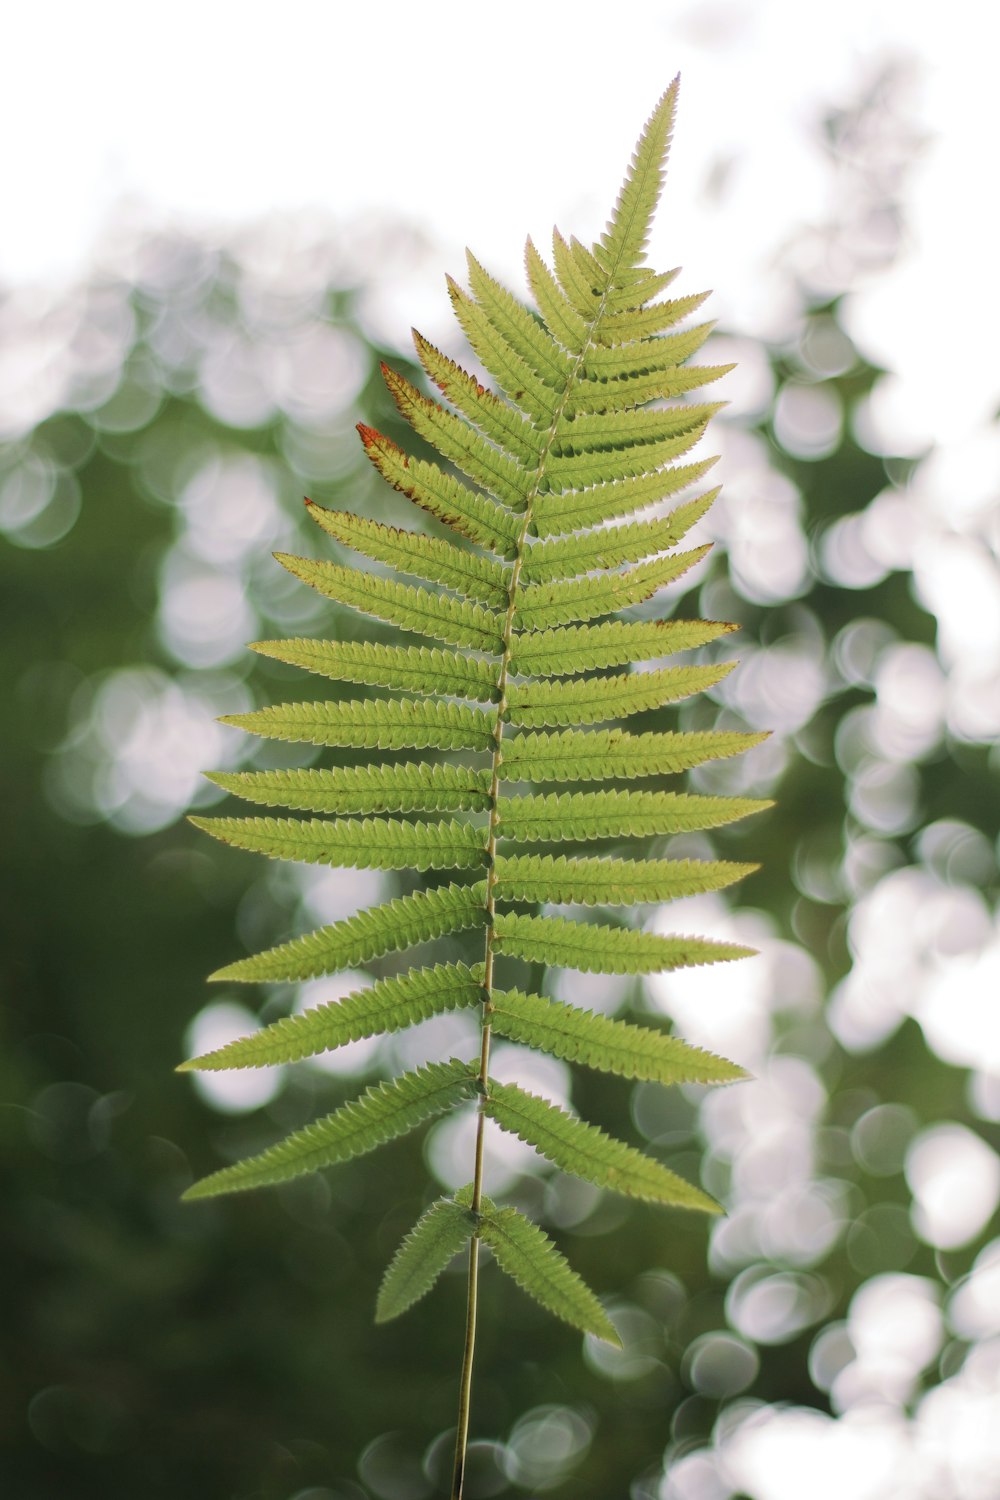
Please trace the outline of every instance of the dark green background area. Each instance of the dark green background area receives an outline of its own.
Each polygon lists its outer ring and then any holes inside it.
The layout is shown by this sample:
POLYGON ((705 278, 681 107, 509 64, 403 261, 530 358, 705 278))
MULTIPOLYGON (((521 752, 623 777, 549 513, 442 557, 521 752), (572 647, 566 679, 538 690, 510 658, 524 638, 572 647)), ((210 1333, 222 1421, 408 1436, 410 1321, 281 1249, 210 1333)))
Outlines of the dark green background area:
MULTIPOLYGON (((363 419, 410 446, 376 372, 380 357, 415 376, 407 356, 372 346, 355 289, 334 283, 301 322, 340 325, 369 347, 370 373, 343 425, 343 482, 294 469, 295 423, 279 412, 261 427, 226 426, 200 400, 196 368, 167 371, 149 350, 166 325, 183 329, 192 299, 117 278, 112 289, 136 317, 123 384, 152 394, 149 419, 113 432, 95 410, 59 411, 9 449, 8 467, 44 449, 77 476, 83 504, 73 529, 51 548, 0 544, 0 654, 4 681, 2 959, 0 1282, 4 1305, 0 1365, 0 1484, 12 1500, 293 1500, 425 1500, 444 1491, 461 1343, 464 1277, 449 1272, 433 1295, 398 1323, 375 1328, 372 1309, 380 1276, 402 1235, 436 1193, 417 1138, 284 1189, 187 1207, 177 1201, 191 1178, 333 1106, 358 1086, 299 1069, 272 1104, 250 1116, 221 1116, 174 1073, 191 1019, 212 998, 203 976, 242 952, 248 931, 259 948, 292 930, 291 908, 254 859, 211 843, 180 819, 142 837, 63 814, 51 780, 93 684, 140 664, 181 673, 154 624, 160 563, 176 539, 175 505, 193 455, 208 451, 273 457, 304 550, 323 556, 323 539, 302 520, 302 492, 404 520, 408 509, 364 470, 350 423, 363 419), (167 476, 158 494, 150 470, 167 476)), ((543 1492, 585 1500, 654 1495, 666 1444, 678 1455, 706 1441, 723 1403, 692 1388, 684 1354, 696 1337, 726 1328, 726 1282, 706 1269, 707 1226, 697 1218, 619 1205, 558 1242, 597 1292, 641 1310, 655 1333, 637 1378, 612 1380, 580 1357, 580 1338, 548 1318, 489 1266, 484 1277, 473 1417, 476 1438, 504 1444, 524 1413, 553 1406, 579 1412, 592 1437, 543 1492)), ((856 894, 839 876, 848 840, 869 838, 881 870, 918 862, 919 823, 955 818, 995 840, 999 806, 984 746, 939 747, 918 766, 920 821, 892 838, 862 827, 847 808, 848 780, 834 743, 846 714, 871 701, 871 686, 833 683, 809 723, 788 739, 786 764, 772 787, 777 809, 712 840, 721 857, 761 859, 763 869, 733 895, 813 955, 828 991, 849 971, 845 917, 856 894), (814 875, 808 891, 794 873, 806 863, 814 875)), ((909 1105, 921 1125, 948 1118, 990 1136, 967 1106, 965 1073, 936 1059, 911 1020, 870 1054, 846 1054, 816 1021, 805 1040, 793 1010, 777 1021, 776 1055, 793 1057, 803 1046, 828 1090, 823 1171, 845 1182, 850 1215, 898 1204, 865 1239, 848 1228, 813 1272, 826 1284, 826 1323, 840 1318, 867 1275, 898 1269, 950 1283, 967 1271, 983 1240, 939 1256, 911 1232, 903 1173, 870 1177, 844 1143, 855 1120, 879 1101, 909 1105)), ((906 574, 890 573, 869 589, 836 589, 814 569, 802 593, 764 604, 740 595, 720 548, 694 588, 674 590, 670 608, 680 616, 729 608, 747 643, 766 649, 817 632, 827 649, 859 617, 885 622, 901 640, 934 645, 934 621, 915 601, 906 574)), ((803 528, 811 543, 838 517, 860 511, 907 467, 864 451, 849 435, 819 460, 781 449, 768 405, 748 423, 803 496, 803 528)), ((759 1346, 760 1371, 745 1396, 829 1409, 808 1368, 819 1319, 786 1342, 759 1346)), ((161 249, 198 262, 197 308, 211 310, 220 349, 241 326, 239 265, 186 242, 161 249)), ((584 1116, 639 1142, 625 1083, 579 1075, 573 1102, 584 1116)), ((281 696, 297 674, 249 654, 235 669, 261 704, 281 696)), ((471 1495, 543 1493, 479 1449, 471 1495)), ((827 384, 848 411, 879 375, 858 356, 827 384)), ((653 1149, 697 1176, 700 1142, 692 1106, 675 1141, 653 1149)), ((642 727, 712 724, 723 709, 709 700, 643 719, 642 727)), ((268 593, 286 584, 264 551, 252 573, 253 603, 268 634, 268 593)), ((777 385, 815 379, 792 346, 765 351, 777 385)), ((802 325, 838 323, 838 305, 805 302, 802 325)), ((543 1189, 526 1180, 518 1200, 544 1214, 543 1189)), ((364 631, 331 607, 319 629, 364 631)))

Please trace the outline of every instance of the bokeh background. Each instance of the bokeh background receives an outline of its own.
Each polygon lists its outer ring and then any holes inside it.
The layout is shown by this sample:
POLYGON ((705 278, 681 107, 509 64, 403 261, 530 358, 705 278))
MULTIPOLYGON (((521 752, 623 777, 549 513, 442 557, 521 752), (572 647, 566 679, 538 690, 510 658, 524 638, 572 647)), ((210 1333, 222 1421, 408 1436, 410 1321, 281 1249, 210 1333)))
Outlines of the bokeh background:
POLYGON ((620 1355, 556 1325, 493 1272, 485 1276, 469 1495, 642 1500, 993 1500, 1000 1491, 1000 1081, 997 734, 1000 724, 997 295, 985 194, 992 132, 989 21, 968 6, 720 4, 507 6, 492 16, 451 4, 143 6, 38 4, 13 24, 0 261, 0 591, 3 734, 0 1479, 11 1500, 427 1500, 446 1493, 465 1287, 456 1273, 401 1323, 375 1329, 371 1312, 382 1267, 427 1200, 469 1178, 467 1127, 452 1122, 315 1180, 216 1204, 179 1206, 190 1178, 311 1118, 390 1070, 462 1045, 451 1020, 299 1068, 200 1081, 171 1071, 183 1055, 366 980, 364 975, 249 992, 208 989, 203 976, 225 961, 393 893, 392 877, 274 865, 210 843, 183 820, 218 797, 202 769, 303 761, 218 725, 216 715, 303 692, 296 674, 244 650, 249 639, 360 628, 279 570, 272 549, 322 550, 305 525, 302 494, 415 524, 367 466, 352 428, 361 419, 404 439, 376 371, 380 357, 411 374, 409 323, 461 354, 441 275, 461 271, 461 242, 518 287, 524 231, 598 233, 643 118, 678 66, 684 71, 680 126, 651 260, 684 265, 683 290, 715 284, 713 360, 739 360, 711 440, 726 486, 704 533, 719 544, 672 607, 741 622, 740 670, 678 720, 774 728, 767 744, 699 784, 777 798, 776 810, 713 838, 712 849, 764 864, 738 891, 647 914, 651 923, 751 942, 761 956, 735 967, 626 983, 549 971, 545 990, 609 1011, 652 1012, 753 1070, 755 1082, 714 1092, 631 1087, 501 1047, 497 1069, 517 1073, 704 1182, 729 1208, 715 1226, 597 1195, 519 1151, 490 1157, 490 1183, 548 1226, 626 1333, 620 1355))

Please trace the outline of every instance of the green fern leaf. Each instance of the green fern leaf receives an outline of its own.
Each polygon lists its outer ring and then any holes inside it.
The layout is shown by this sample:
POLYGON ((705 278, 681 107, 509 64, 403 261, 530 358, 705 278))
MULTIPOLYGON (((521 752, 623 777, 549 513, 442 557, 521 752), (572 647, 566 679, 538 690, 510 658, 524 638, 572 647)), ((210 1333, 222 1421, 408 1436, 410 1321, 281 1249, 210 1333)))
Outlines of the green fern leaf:
POLYGON ((503 554, 516 542, 520 529, 517 516, 503 505, 478 493, 430 462, 409 458, 396 444, 374 429, 357 424, 368 457, 386 480, 396 489, 428 513, 470 539, 503 554))
POLYGON ((195 1183, 183 1196, 190 1201, 282 1182, 363 1155, 476 1095, 476 1080, 472 1065, 453 1059, 443 1064, 432 1064, 366 1090, 359 1098, 322 1119, 296 1131, 265 1151, 218 1171, 195 1183))
POLYGON ((602 322, 596 341, 607 346, 616 346, 630 342, 654 337, 673 327, 703 305, 710 293, 704 292, 611 314, 602 322))
POLYGON ((661 657, 696 648, 739 628, 726 622, 654 620, 633 622, 608 621, 598 625, 569 626, 527 633, 515 641, 512 647, 511 668, 517 676, 556 677, 627 664, 633 661, 661 657))
POLYGON ((508 603, 510 571, 491 559, 481 557, 448 540, 386 526, 369 518, 327 509, 308 501, 308 513, 326 533, 342 544, 362 553, 367 557, 428 581, 440 584, 461 594, 467 599, 493 609, 505 609, 508 603))
POLYGON ((310 638, 257 642, 250 647, 259 653, 335 680, 426 694, 448 694, 487 702, 496 699, 497 667, 491 662, 429 647, 386 645, 364 641, 339 641, 310 638))
POLYGON ((208 778, 224 789, 251 802, 329 814, 364 815, 383 813, 471 810, 485 810, 491 805, 489 770, 449 765, 427 765, 418 763, 320 769, 316 768, 251 772, 208 773, 208 778))
POLYGON ((507 685, 507 715, 511 723, 523 728, 575 724, 589 724, 654 709, 704 690, 727 676, 736 663, 725 663, 718 666, 680 667, 594 678, 580 678, 562 682, 543 681, 507 685))
POLYGON ((376 1322, 383 1323, 396 1318, 430 1291, 447 1265, 472 1237, 476 1221, 470 1210, 449 1199, 440 1199, 424 1213, 404 1239, 384 1275, 376 1306, 376 1322))
POLYGON ((729 1082, 749 1077, 743 1068, 667 1034, 611 1018, 556 1001, 518 991, 494 992, 491 1016, 492 1029, 512 1041, 533 1046, 565 1060, 629 1078, 666 1084, 729 1082))
POLYGON ((712 760, 740 754, 765 740, 767 734, 718 731, 653 733, 633 735, 621 730, 565 731, 550 733, 523 733, 506 742, 499 771, 502 779, 544 781, 549 780, 568 781, 658 776, 677 773, 712 760))
POLYGON ((438 350, 414 329, 413 338, 419 359, 429 377, 452 404, 475 424, 482 434, 513 459, 524 464, 536 464, 539 454, 539 434, 536 428, 514 408, 481 385, 475 378, 438 350))
POLYGON ((516 842, 659 836, 718 827, 773 805, 763 800, 701 796, 681 793, 606 790, 594 792, 528 795, 503 800, 500 833, 516 842))
POLYGON ((553 257, 557 278, 561 290, 583 321, 587 335, 596 339, 597 335, 593 330, 603 326, 604 318, 599 317, 602 296, 600 283, 603 277, 599 266, 594 274, 586 263, 581 264, 573 249, 558 230, 553 230, 553 257))
POLYGON ((627 378, 611 379, 587 379, 582 381, 567 404, 567 413, 593 415, 627 411, 647 401, 674 398, 718 380, 736 367, 732 364, 712 366, 687 366, 662 372, 639 372, 627 378))
POLYGON ((719 1205, 706 1194, 643 1153, 543 1099, 514 1085, 504 1085, 491 1080, 483 1109, 504 1129, 531 1145, 557 1167, 594 1184, 643 1201, 719 1213, 719 1205))
POLYGON ((546 383, 544 377, 532 368, 494 325, 481 306, 465 294, 453 279, 447 277, 448 289, 454 311, 472 349, 489 369, 499 387, 513 404, 522 410, 542 429, 548 426, 559 404, 559 393, 546 383))
POLYGON ((547 474, 551 487, 562 490, 587 488, 612 478, 623 479, 648 476, 670 460, 689 451, 703 436, 710 418, 720 407, 689 406, 678 412, 647 414, 668 418, 662 425, 676 430, 657 439, 645 438, 640 431, 627 440, 622 434, 621 446, 612 446, 614 438, 608 429, 608 415, 601 414, 600 419, 588 415, 575 418, 574 424, 595 424, 576 433, 567 425, 558 448, 553 448, 547 459, 547 474))
POLYGON ((569 252, 581 275, 589 287, 591 296, 597 300, 596 315, 591 318, 594 323, 599 324, 607 313, 609 302, 613 295, 613 289, 609 287, 606 269, 598 259, 574 236, 570 236, 569 252))
POLYGON ((716 490, 658 520, 604 528, 531 545, 525 555, 521 570, 521 581, 533 584, 560 581, 597 568, 612 568, 657 554, 674 545, 705 512, 717 494, 716 490))
POLYGON ((715 327, 715 322, 709 321, 666 337, 637 340, 613 346, 595 346, 587 351, 584 368, 587 378, 598 381, 617 380, 629 381, 638 376, 648 374, 666 374, 679 368, 687 359, 701 348, 715 327))
POLYGON ((485 832, 471 824, 457 821, 428 824, 388 818, 340 821, 257 818, 192 818, 191 822, 220 841, 273 858, 332 865, 339 867, 394 870, 410 868, 420 870, 480 866, 486 862, 485 832))
POLYGON ((529 484, 529 473, 518 463, 490 445, 460 417, 423 396, 407 381, 387 366, 382 365, 383 377, 401 413, 419 434, 470 478, 498 500, 517 509, 523 509, 529 484))
POLYGON ((326 597, 407 630, 418 632, 450 644, 498 653, 502 650, 500 617, 492 611, 421 587, 399 584, 370 573, 362 573, 343 566, 275 553, 276 558, 287 570, 326 597))
POLYGON ((403 976, 379 980, 371 987, 274 1022, 260 1030, 179 1066, 178 1071, 213 1071, 290 1063, 331 1051, 350 1042, 404 1029, 436 1015, 477 1004, 482 998, 483 965, 470 968, 457 962, 413 970, 403 976))
POLYGON ((529 283, 544 321, 550 332, 568 350, 580 350, 588 342, 588 325, 561 288, 529 237, 526 243, 525 260, 529 283))
POLYGON ((532 917, 506 911, 496 917, 493 928, 495 945, 501 952, 530 961, 593 972, 606 972, 618 974, 647 974, 751 956, 755 950, 742 946, 693 937, 667 936, 593 923, 583 923, 556 917, 532 917))
POLYGON ((617 723, 714 687, 733 663, 663 664, 663 659, 710 644, 736 627, 706 620, 611 619, 682 576, 708 549, 674 550, 713 502, 717 489, 674 504, 716 461, 689 457, 721 403, 687 399, 730 367, 690 364, 714 325, 685 323, 705 294, 658 300, 679 274, 640 264, 663 177, 677 98, 676 80, 659 101, 643 132, 605 232, 593 247, 554 232, 552 269, 528 240, 525 263, 537 313, 468 256, 468 292, 449 279, 451 304, 485 373, 470 373, 415 332, 416 355, 446 404, 430 399, 385 365, 381 373, 400 412, 437 460, 414 459, 382 433, 359 423, 364 450, 385 481, 448 530, 440 536, 310 504, 310 515, 335 544, 370 559, 372 570, 282 555, 283 566, 335 604, 441 645, 297 639, 257 643, 261 653, 363 690, 354 700, 280 703, 222 721, 271 738, 359 753, 360 764, 214 774, 215 784, 251 802, 320 816, 192 819, 221 841, 279 858, 357 868, 473 871, 460 881, 410 893, 228 965, 212 978, 260 983, 305 980, 459 933, 477 931, 482 961, 412 968, 338 1001, 276 1022, 184 1066, 204 1071, 293 1061, 465 1006, 478 1008, 482 1031, 479 1061, 439 1063, 384 1084, 257 1156, 216 1173, 190 1190, 195 1198, 281 1180, 366 1151, 467 1099, 480 1101, 474 1184, 425 1212, 401 1246, 383 1281, 377 1316, 394 1317, 430 1288, 452 1255, 471 1238, 470 1287, 482 1238, 503 1268, 553 1313, 603 1339, 617 1337, 600 1304, 540 1229, 482 1195, 483 1132, 489 1120, 529 1142, 562 1169, 637 1199, 715 1211, 713 1200, 650 1157, 521 1089, 488 1079, 493 1033, 601 1071, 662 1083, 735 1081, 744 1070, 664 1033, 502 987, 498 967, 509 959, 592 972, 643 974, 735 959, 753 951, 736 944, 553 915, 544 908, 565 904, 634 907, 724 888, 757 867, 733 861, 627 857, 624 850, 532 854, 528 845, 657 838, 720 827, 769 805, 757 799, 607 787, 607 781, 667 777, 753 748, 765 735, 717 728, 630 733, 617 723), (406 764, 382 763, 377 752, 415 752, 406 764), (526 792, 551 780, 572 786, 567 793, 526 792))
MULTIPOLYGON (((580 490, 569 487, 539 494, 532 509, 532 524, 539 538, 555 536, 614 520, 663 501, 704 477, 717 460, 713 457, 696 462, 623 479, 612 479, 580 490)), ((718 489, 687 504, 700 507, 688 525, 701 518, 718 489)))
POLYGON ((510 292, 486 272, 468 249, 466 253, 471 291, 494 329, 531 369, 539 375, 546 385, 560 392, 573 377, 575 372, 574 362, 526 306, 513 297, 510 292))
POLYGON ((625 571, 581 578, 564 582, 529 586, 524 589, 521 605, 514 612, 514 627, 526 630, 537 630, 572 622, 588 620, 646 600, 664 586, 681 576, 708 552, 710 543, 684 553, 656 558, 625 571))
POLYGON ((500 1208, 484 1197, 478 1232, 483 1241, 490 1246, 498 1265, 528 1294, 547 1310, 571 1326, 621 1348, 621 1339, 596 1296, 541 1229, 513 1207, 500 1208))
MULTIPOLYGON (((680 272, 679 266, 662 273, 655 273, 648 268, 640 266, 619 270, 617 287, 610 287, 605 295, 608 321, 621 312, 641 308, 674 283, 680 272)), ((593 249, 595 260, 604 263, 604 256, 599 246, 595 245, 593 249)), ((574 240, 571 244, 575 254, 583 255, 588 253, 574 240)), ((602 328, 605 320, 601 319, 602 328)))
MULTIPOLYGON (((686 437, 693 431, 703 431, 709 421, 721 408, 721 403, 679 404, 662 410, 641 410, 576 414, 562 413, 556 428, 553 458, 547 468, 557 478, 565 467, 557 460, 577 458, 590 460, 599 454, 597 473, 605 479, 610 471, 624 475, 646 473, 664 460, 657 458, 664 446, 686 437), (631 466, 618 468, 626 462, 631 466)), ((672 457, 677 450, 670 448, 662 457, 672 457)))
MULTIPOLYGON (((653 214, 661 192, 665 175, 665 164, 675 120, 679 81, 676 77, 662 96, 642 132, 606 230, 600 238, 601 263, 607 267, 608 283, 613 286, 622 284, 621 270, 636 266, 646 248, 653 214)), ((595 245, 595 255, 600 253, 595 245)))
POLYGON ((486 925, 485 887, 482 883, 471 886, 451 885, 398 898, 229 965, 209 976, 214 981, 262 982, 304 980, 366 962, 381 955, 406 948, 449 933, 486 925))
POLYGON ((222 717, 219 721, 268 738, 344 748, 396 750, 405 749, 486 749, 493 739, 493 725, 487 713, 460 705, 404 699, 280 704, 255 711, 222 717))
POLYGON ((497 857, 495 864, 495 889, 498 897, 509 900, 556 904, 623 905, 663 902, 726 887, 753 872, 759 866, 726 861, 670 860, 638 860, 557 856, 514 855, 497 857))

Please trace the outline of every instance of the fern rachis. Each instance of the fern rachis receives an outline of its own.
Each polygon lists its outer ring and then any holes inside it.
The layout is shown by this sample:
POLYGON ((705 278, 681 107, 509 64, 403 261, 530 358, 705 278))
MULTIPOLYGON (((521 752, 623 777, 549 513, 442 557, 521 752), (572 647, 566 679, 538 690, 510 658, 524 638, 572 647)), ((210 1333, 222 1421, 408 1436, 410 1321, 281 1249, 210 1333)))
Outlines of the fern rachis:
POLYGON ((426 1294, 454 1254, 469 1244, 469 1293, 453 1496, 462 1494, 476 1316, 480 1241, 527 1292, 568 1323, 602 1338, 617 1338, 599 1302, 540 1228, 484 1196, 484 1139, 488 1121, 522 1138, 562 1170, 648 1202, 715 1211, 714 1201, 649 1156, 489 1072, 492 1033, 632 1080, 726 1082, 744 1076, 739 1067, 661 1032, 504 987, 497 969, 504 956, 584 970, 639 974, 744 956, 739 946, 551 913, 549 906, 631 907, 725 887, 755 866, 715 860, 622 857, 621 841, 710 829, 746 816, 767 803, 662 790, 659 779, 750 748, 762 736, 730 731, 628 731, 613 724, 712 687, 729 665, 646 665, 715 640, 733 627, 720 622, 607 618, 655 596, 699 560, 706 548, 674 552, 717 491, 659 509, 704 476, 713 460, 685 461, 718 406, 680 399, 729 368, 686 364, 712 326, 676 327, 704 297, 655 300, 672 280, 640 265, 663 174, 676 103, 676 80, 647 122, 606 232, 591 249, 555 233, 552 271, 529 240, 526 265, 537 313, 515 299, 470 255, 468 292, 448 281, 455 316, 497 391, 492 391, 416 334, 418 359, 449 404, 434 402, 389 368, 383 374, 399 410, 442 461, 413 458, 370 426, 358 425, 366 452, 385 479, 416 506, 414 531, 310 504, 309 513, 329 538, 401 577, 282 554, 283 567, 333 601, 434 643, 430 645, 303 639, 257 643, 255 650, 363 690, 366 696, 278 704, 226 720, 259 735, 379 755, 356 766, 214 774, 219 786, 252 802, 310 815, 196 818, 196 824, 221 840, 274 857, 349 867, 449 871, 447 879, 222 968, 213 978, 237 981, 303 980, 455 933, 474 934, 480 955, 377 980, 370 989, 274 1024, 183 1066, 207 1070, 296 1060, 459 1008, 478 1008, 481 1024, 479 1057, 435 1062, 382 1084, 261 1153, 197 1182, 187 1196, 200 1198, 284 1180, 366 1152, 467 1101, 477 1101, 476 1145, 468 1188, 430 1205, 387 1268, 376 1314, 382 1322, 426 1294), (615 840, 613 853, 574 852, 574 846, 615 840), (433 537, 418 527, 421 510, 441 524, 433 537), (526 791, 519 783, 566 784, 571 790, 526 791))

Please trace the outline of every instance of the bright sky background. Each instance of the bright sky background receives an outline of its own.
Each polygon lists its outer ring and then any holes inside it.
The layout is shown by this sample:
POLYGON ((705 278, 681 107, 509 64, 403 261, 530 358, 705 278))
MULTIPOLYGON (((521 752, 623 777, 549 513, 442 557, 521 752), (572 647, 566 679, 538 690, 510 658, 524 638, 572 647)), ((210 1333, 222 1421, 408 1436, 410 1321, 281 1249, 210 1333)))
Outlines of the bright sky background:
POLYGON ((667 206, 659 221, 650 259, 659 264, 689 263, 719 294, 712 307, 749 331, 765 331, 766 310, 753 295, 762 268, 792 230, 823 215, 826 185, 810 140, 828 106, 850 101, 882 58, 899 55, 916 61, 913 118, 930 141, 910 184, 911 254, 864 314, 866 339, 911 382, 920 378, 929 421, 947 428, 953 417, 940 403, 942 331, 959 325, 954 352, 977 362, 961 383, 964 400, 978 397, 980 420, 997 400, 996 360, 982 332, 999 314, 990 187, 1000 113, 995 78, 998 14, 976 0, 844 0, 817 6, 790 0, 631 1, 627 6, 514 0, 492 7, 438 0, 420 6, 389 0, 349 6, 330 0, 180 0, 136 6, 133 0, 37 0, 8 14, 0 124, 7 147, 0 165, 0 278, 20 282, 66 275, 80 265, 113 206, 126 196, 197 221, 233 220, 313 204, 341 220, 372 211, 417 222, 450 255, 467 242, 501 274, 517 274, 525 230, 545 244, 554 218, 585 238, 599 231, 642 122, 676 70, 684 77, 667 206), (711 175, 729 164, 728 188, 715 204, 705 196, 711 175))

